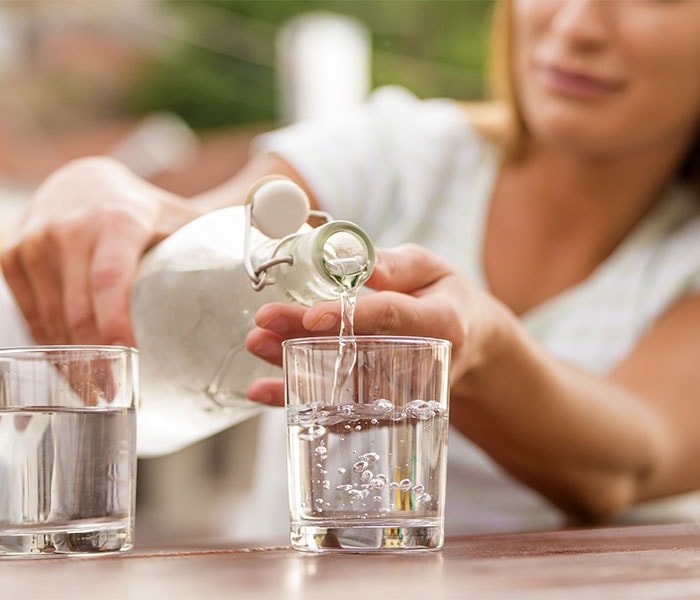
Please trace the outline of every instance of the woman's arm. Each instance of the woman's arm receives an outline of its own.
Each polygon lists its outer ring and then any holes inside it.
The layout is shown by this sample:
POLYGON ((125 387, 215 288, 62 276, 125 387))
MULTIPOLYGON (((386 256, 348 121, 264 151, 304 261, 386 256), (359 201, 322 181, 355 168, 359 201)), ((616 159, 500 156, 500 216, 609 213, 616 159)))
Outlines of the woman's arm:
POLYGON ((68 164, 49 177, 35 193, 23 223, 0 257, 3 273, 31 330, 33 338, 40 343, 134 344, 128 311, 130 288, 142 254, 150 247, 204 212, 243 202, 247 191, 258 178, 272 174, 285 174, 301 184, 301 180, 287 163, 273 155, 260 155, 229 182, 192 200, 181 198, 140 179, 115 160, 101 157, 82 159, 68 164))
MULTIPOLYGON (((661 319, 620 367, 608 378, 594 377, 551 356, 502 304, 472 286, 426 251, 412 248, 382 253, 373 283, 382 292, 359 299, 355 319, 357 332, 429 335, 453 340, 452 422, 507 470, 571 515, 598 519, 610 516, 635 502, 700 488, 700 467, 696 458, 700 453, 700 374, 694 358, 700 345, 700 297, 682 301, 661 319)), ((257 315, 258 327, 248 336, 248 348, 274 362, 279 361, 279 340, 307 333, 326 315, 337 315, 337 306, 325 304, 306 310, 273 304, 262 308, 257 315)), ((277 382, 256 382, 249 391, 252 398, 276 403, 281 398, 277 382)))

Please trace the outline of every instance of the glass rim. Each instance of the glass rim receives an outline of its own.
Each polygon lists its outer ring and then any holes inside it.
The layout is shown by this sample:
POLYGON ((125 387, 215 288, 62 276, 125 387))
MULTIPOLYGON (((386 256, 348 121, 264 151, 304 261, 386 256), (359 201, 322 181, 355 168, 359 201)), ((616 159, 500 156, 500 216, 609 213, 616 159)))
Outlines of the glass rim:
POLYGON ((284 349, 327 344, 339 345, 340 340, 355 342, 361 344, 369 344, 373 343, 397 346, 422 348, 431 347, 451 348, 452 344, 449 340, 438 338, 415 336, 375 335, 359 335, 357 336, 332 336, 310 337, 291 338, 282 342, 282 348, 284 349))
MULTIPOLYGON (((100 345, 35 345, 30 346, 0 347, 0 357, 20 359, 23 358, 33 358, 41 354, 48 354, 50 355, 63 353, 73 355, 77 358, 82 353, 86 354, 91 353, 95 355, 102 354, 118 356, 139 354, 139 349, 128 346, 100 345)), ((89 355, 84 358, 90 358, 89 355)))

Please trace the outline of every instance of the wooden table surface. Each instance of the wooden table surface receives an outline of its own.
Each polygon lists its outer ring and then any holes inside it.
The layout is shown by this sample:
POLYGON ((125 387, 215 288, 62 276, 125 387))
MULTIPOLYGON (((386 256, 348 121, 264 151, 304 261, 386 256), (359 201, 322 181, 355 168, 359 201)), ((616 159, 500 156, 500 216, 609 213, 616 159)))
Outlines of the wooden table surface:
POLYGON ((284 548, 141 551, 118 557, 0 560, 0 596, 1 600, 59 598, 126 599, 225 598, 351 600, 409 598, 436 600, 445 598, 592 599, 700 598, 700 525, 668 525, 658 526, 577 530, 537 533, 451 538, 441 552, 385 555, 308 555, 284 548))

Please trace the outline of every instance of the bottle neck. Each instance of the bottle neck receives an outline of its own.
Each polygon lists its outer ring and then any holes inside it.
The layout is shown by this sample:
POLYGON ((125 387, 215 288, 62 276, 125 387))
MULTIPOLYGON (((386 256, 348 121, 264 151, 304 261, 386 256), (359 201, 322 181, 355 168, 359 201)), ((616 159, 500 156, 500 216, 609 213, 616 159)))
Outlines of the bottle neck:
POLYGON ((374 267, 375 258, 374 247, 368 236, 359 226, 347 221, 332 221, 291 239, 280 249, 279 253, 291 256, 293 260, 292 265, 282 264, 274 267, 275 285, 281 285, 294 300, 303 304, 309 305, 322 300, 336 300, 344 294, 358 289, 370 276, 374 267))

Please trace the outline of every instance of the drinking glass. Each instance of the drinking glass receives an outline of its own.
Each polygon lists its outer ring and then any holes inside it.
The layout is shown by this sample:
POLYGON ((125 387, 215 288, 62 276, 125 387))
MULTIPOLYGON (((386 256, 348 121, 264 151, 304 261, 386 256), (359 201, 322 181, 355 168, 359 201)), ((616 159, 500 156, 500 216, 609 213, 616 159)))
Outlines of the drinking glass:
POLYGON ((132 348, 101 346, 32 347, 0 349, 0 557, 18 556, 86 555, 127 551, 132 547, 136 465, 136 442, 137 352, 132 348))
POLYGON ((450 342, 444 340, 410 337, 359 336, 348 338, 310 338, 289 340, 283 343, 288 449, 288 468, 292 546, 297 550, 322 552, 337 551, 373 552, 440 549, 444 539, 444 511, 448 418, 450 342))

